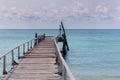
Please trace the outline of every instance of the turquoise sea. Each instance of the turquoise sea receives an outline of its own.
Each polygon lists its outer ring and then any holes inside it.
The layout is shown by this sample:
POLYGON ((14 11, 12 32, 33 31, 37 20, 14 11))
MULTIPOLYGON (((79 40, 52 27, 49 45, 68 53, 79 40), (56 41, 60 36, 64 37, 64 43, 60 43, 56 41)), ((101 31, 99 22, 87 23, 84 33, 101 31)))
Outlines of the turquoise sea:
MULTIPOLYGON (((77 80, 120 80, 120 30, 114 29, 115 30, 109 29, 111 30, 103 29, 67 29, 66 31, 69 45, 70 49, 66 57, 66 60, 72 71, 77 80)), ((46 33, 46 35, 51 35, 56 36, 59 34, 59 30, 55 29, 29 29, 15 29, 7 30, 1 29, 0 32, 0 55, 4 54, 6 52, 22 43, 23 43, 33 38, 35 33, 41 34, 46 33)), ((2 61, 0 61, 0 74, 2 74, 2 61)), ((11 65, 9 58, 10 59, 8 56, 8 61, 7 65, 11 65)), ((9 56, 11 56, 10 54, 9 56)))

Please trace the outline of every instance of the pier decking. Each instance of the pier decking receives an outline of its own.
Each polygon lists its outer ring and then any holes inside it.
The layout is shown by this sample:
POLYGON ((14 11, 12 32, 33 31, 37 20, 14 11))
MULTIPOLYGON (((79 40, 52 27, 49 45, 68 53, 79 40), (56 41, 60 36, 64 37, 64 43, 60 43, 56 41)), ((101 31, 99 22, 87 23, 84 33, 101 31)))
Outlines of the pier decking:
POLYGON ((58 65, 56 63, 56 57, 55 53, 54 40, 50 37, 46 37, 45 40, 44 40, 37 45, 36 47, 29 51, 27 53, 24 57, 24 58, 14 70, 8 78, 10 80, 61 80, 61 77, 58 73, 57 75, 58 71, 58 65))

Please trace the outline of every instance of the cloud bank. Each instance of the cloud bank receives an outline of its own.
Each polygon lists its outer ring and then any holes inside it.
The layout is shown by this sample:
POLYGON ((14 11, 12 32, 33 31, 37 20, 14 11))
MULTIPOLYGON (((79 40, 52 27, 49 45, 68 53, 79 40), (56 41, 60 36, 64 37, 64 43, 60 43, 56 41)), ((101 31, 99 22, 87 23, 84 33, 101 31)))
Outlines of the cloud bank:
POLYGON ((114 11, 112 10, 116 11, 116 14, 119 14, 120 12, 120 7, 116 7, 112 8, 102 4, 99 4, 94 7, 88 7, 87 4, 86 4, 79 2, 75 2, 70 5, 68 6, 62 6, 62 7, 58 5, 59 6, 55 5, 50 5, 44 8, 45 7, 40 8, 39 10, 35 10, 31 8, 32 9, 27 8, 23 9, 24 8, 19 8, 15 6, 9 7, 5 7, 7 6, 0 7, 0 19, 10 19, 10 20, 14 19, 26 21, 35 21, 42 20, 40 21, 53 20, 51 21, 65 20, 80 19, 87 18, 88 20, 95 19, 108 19, 108 20, 117 18, 119 16, 115 16, 112 12, 114 11))
MULTIPOLYGON (((57 23, 58 25, 58 22, 62 20, 64 22, 70 26, 78 26, 75 28, 81 28, 80 26, 87 26, 87 27, 85 28, 89 28, 93 27, 94 28, 100 24, 99 27, 103 26, 102 28, 104 28, 104 26, 118 26, 120 25, 120 9, 119 2, 118 0, 114 1, 113 0, 109 1, 101 0, 102 1, 91 0, 93 1, 83 0, 77 0, 63 1, 52 0, 56 2, 53 2, 48 0, 48 3, 47 1, 31 0, 27 2, 29 3, 25 3, 24 0, 18 1, 11 0, 13 1, 5 0, 1 0, 0 7, 0 22, 1 20, 0 26, 15 26, 14 28, 17 26, 28 26, 27 28, 34 26, 41 26, 39 25, 46 26, 50 26, 50 24, 52 24, 51 26, 57 26, 53 24, 57 23), (106 24, 110 23, 109 24, 109 25, 106 24), (40 4, 38 3, 41 2, 40 4), (112 3, 115 2, 117 3, 112 3), (44 25, 41 24, 46 24, 44 25), (92 26, 90 27, 88 27, 89 26, 92 26), (42 4, 43 3, 45 4, 42 4)), ((83 28, 85 27, 82 27, 83 28)))

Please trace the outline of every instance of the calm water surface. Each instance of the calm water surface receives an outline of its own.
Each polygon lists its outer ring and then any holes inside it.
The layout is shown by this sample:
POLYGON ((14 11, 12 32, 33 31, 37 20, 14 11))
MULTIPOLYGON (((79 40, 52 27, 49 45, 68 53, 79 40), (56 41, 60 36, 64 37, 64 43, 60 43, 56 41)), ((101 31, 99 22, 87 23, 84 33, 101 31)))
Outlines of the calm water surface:
MULTIPOLYGON (((66 60, 71 69, 77 80, 120 80, 120 30, 94 30, 90 29, 92 30, 67 30, 67 36, 69 44, 70 50, 67 55, 66 60)), ((51 30, 53 29, 45 30, 38 30, 40 29, 29 30, 25 29, 27 30, 0 30, 0 55, 22 43, 34 38, 34 35, 36 32, 40 34, 45 33, 49 35, 57 36, 57 34, 59 34, 58 30, 51 30)), ((2 72, 2 67, 0 63, 0 72, 2 72)), ((9 62, 8 60, 8 65, 12 65, 9 62)), ((9 56, 8 59, 10 59, 9 56)), ((1 60, 0 62, 2 63, 1 60)))

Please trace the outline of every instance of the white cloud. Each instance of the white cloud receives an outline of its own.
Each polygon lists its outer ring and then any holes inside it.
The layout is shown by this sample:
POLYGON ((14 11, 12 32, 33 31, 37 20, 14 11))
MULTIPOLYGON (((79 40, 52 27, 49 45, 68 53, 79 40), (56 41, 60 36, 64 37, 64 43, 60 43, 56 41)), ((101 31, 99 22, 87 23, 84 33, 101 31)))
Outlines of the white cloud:
POLYGON ((95 9, 96 13, 96 16, 97 14, 96 18, 105 19, 106 20, 110 20, 114 18, 113 15, 112 10, 106 5, 105 5, 100 4, 96 6, 96 11, 95 9))
POLYGON ((117 6, 115 9, 115 14, 113 15, 117 18, 116 19, 120 20, 120 6, 117 6))
POLYGON ((17 20, 28 20, 28 21, 32 20, 33 21, 39 19, 39 17, 34 13, 35 12, 30 9, 22 9, 15 7, 1 7, 0 10, 0 18, 3 19, 17 20))
POLYGON ((108 13, 109 10, 108 9, 106 6, 98 5, 96 8, 96 12, 99 13, 104 14, 108 13))
MULTIPOLYGON (((71 9, 74 14, 75 15, 79 14, 80 15, 84 14, 88 14, 89 12, 88 8, 86 8, 86 5, 80 2, 76 2, 72 4, 74 5, 71 6, 71 9)), ((68 7, 68 9, 69 9, 69 8, 68 7)))

